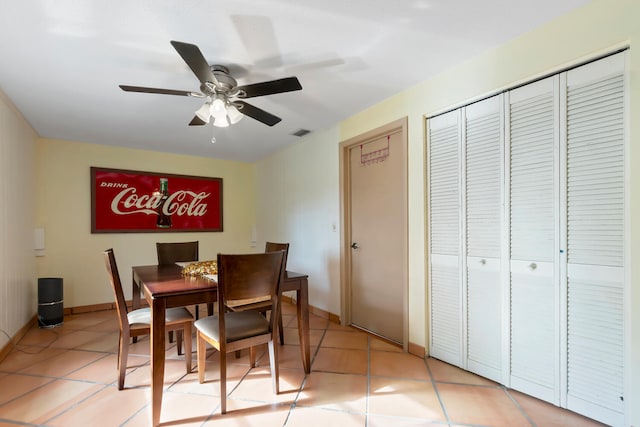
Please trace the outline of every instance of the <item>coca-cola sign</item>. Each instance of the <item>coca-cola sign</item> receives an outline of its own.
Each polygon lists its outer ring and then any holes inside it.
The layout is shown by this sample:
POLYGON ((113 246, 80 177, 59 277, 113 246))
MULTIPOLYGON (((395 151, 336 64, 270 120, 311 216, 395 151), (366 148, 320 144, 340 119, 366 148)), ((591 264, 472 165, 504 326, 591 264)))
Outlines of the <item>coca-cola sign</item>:
POLYGON ((133 232, 157 232, 222 231, 222 179, 218 178, 178 175, 91 167, 91 187, 92 233, 133 232))

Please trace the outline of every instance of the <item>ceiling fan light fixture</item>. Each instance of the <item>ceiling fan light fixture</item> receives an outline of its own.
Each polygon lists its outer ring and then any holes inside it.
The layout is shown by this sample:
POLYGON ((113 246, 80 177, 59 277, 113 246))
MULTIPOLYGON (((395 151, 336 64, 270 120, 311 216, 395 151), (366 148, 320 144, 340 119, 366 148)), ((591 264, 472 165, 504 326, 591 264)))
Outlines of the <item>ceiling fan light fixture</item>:
POLYGON ((228 117, 230 124, 234 124, 240 121, 244 115, 239 111, 235 105, 231 104, 230 104, 227 110, 228 117))
POLYGON ((220 118, 216 117, 214 119, 213 125, 217 127, 228 127, 229 125, 229 121, 226 116, 220 118))
POLYGON ((227 113, 227 109, 225 100, 221 97, 216 97, 213 101, 211 105, 211 115, 217 119, 221 119, 226 117, 227 113))
POLYGON ((208 102, 206 102, 195 112, 196 116, 204 122, 209 123, 211 112, 211 104, 208 102))

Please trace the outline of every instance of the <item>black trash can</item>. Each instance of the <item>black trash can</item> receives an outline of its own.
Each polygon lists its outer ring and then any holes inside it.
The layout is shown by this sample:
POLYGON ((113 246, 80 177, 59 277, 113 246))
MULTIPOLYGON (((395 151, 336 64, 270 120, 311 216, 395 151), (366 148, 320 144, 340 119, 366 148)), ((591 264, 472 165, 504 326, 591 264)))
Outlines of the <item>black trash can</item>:
POLYGON ((62 324, 64 316, 63 297, 63 278, 38 278, 38 319, 40 327, 49 328, 58 326, 62 324))

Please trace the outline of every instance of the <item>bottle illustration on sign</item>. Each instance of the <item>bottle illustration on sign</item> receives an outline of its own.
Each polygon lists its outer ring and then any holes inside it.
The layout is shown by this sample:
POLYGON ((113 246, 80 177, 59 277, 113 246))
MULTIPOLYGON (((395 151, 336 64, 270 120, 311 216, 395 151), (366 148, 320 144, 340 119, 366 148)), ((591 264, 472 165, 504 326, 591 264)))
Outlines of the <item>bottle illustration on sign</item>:
POLYGON ((169 197, 168 182, 168 178, 160 178, 160 191, 161 195, 160 202, 157 212, 158 212, 158 218, 157 216, 156 226, 160 228, 170 228, 172 224, 170 215, 165 213, 165 205, 169 197))

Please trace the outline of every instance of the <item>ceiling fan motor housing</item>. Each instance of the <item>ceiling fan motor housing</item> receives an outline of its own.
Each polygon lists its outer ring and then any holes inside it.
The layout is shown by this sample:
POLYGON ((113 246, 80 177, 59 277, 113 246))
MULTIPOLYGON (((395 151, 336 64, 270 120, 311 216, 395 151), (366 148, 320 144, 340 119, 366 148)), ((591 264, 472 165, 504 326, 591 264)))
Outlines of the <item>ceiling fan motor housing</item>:
POLYGON ((206 82, 200 86, 202 92, 210 96, 212 96, 218 93, 227 93, 227 94, 237 87, 237 81, 230 75, 227 67, 220 65, 213 65, 209 67, 217 80, 218 86, 213 82, 206 82))

